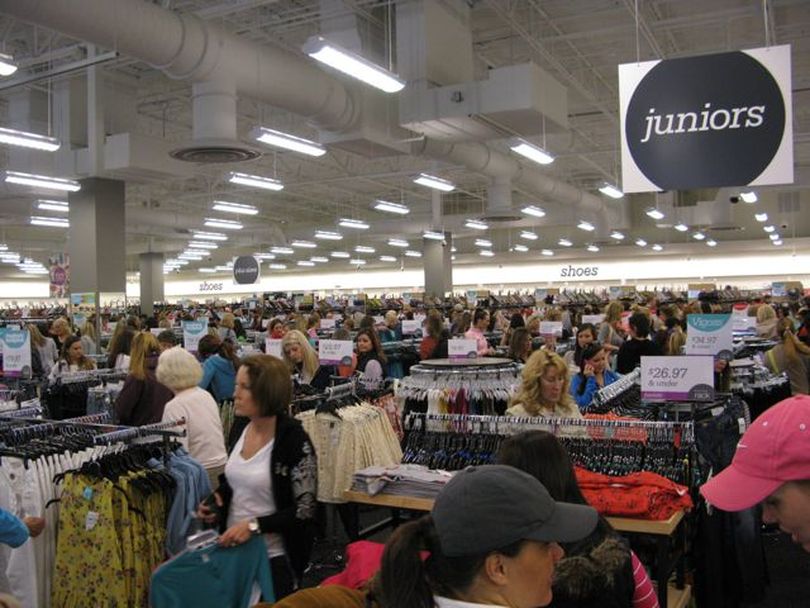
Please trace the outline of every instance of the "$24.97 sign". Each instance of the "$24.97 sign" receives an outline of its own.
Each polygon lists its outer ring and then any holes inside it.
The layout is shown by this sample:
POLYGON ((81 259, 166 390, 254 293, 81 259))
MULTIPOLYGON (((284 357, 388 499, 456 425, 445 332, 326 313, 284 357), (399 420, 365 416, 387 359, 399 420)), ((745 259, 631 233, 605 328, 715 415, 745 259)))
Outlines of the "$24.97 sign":
POLYGON ((711 401, 714 397, 714 357, 708 356, 645 357, 641 357, 641 396, 643 401, 711 401))

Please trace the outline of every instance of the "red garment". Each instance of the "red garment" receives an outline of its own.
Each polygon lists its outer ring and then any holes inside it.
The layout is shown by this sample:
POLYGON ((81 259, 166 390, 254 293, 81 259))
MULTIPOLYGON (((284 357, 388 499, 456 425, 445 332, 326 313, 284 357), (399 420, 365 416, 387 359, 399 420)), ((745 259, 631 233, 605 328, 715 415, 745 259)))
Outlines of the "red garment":
POLYGON ((320 585, 340 585, 355 589, 361 588, 379 569, 384 548, 383 544, 367 541, 358 541, 348 545, 346 549, 346 568, 338 574, 324 580, 320 585))
POLYGON ((425 336, 422 340, 419 347, 420 355, 420 360, 429 359, 438 344, 438 339, 434 338, 430 336, 425 336))
POLYGON ((655 590, 644 566, 640 561, 635 553, 631 549, 631 565, 633 569, 635 588, 633 599, 633 608, 659 608, 658 598, 655 590))
POLYGON ((613 477, 591 472, 575 466, 577 482, 587 502, 605 516, 631 517, 639 519, 660 520, 668 519, 677 511, 690 509, 693 504, 687 488, 651 472, 642 472, 620 477, 613 477))
MULTIPOLYGON (((588 435, 594 439, 610 439, 626 441, 637 441, 646 442, 647 438, 647 432, 644 428, 636 427, 630 427, 608 426, 604 427, 595 426, 587 428, 588 435)), ((638 421, 634 418, 618 416, 612 412, 608 412, 605 414, 587 414, 583 417, 590 420, 619 420, 638 421)))

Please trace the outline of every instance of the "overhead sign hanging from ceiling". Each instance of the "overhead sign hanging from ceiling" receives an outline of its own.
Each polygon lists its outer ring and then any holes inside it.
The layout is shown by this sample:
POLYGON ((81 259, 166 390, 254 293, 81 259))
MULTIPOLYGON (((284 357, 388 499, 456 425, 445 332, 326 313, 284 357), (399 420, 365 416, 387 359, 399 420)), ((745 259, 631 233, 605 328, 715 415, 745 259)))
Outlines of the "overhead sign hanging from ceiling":
POLYGON ((241 285, 258 283, 260 277, 260 262, 255 256, 238 256, 233 259, 233 272, 234 282, 241 285))
POLYGON ((793 183, 793 149, 790 45, 771 47, 678 59, 619 65, 622 162, 622 190, 627 193, 723 186, 751 186, 793 183))

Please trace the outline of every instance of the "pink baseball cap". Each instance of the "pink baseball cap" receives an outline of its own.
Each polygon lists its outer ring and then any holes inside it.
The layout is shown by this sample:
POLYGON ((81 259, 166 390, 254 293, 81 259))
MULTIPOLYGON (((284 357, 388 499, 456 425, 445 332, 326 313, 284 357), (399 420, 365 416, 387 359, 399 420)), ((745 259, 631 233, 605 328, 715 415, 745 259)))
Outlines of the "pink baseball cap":
POLYGON ((810 395, 797 395, 784 400, 771 407, 758 417, 739 440, 732 464, 700 488, 701 493, 709 503, 725 511, 740 511, 751 507, 761 502, 786 482, 810 479, 810 395))

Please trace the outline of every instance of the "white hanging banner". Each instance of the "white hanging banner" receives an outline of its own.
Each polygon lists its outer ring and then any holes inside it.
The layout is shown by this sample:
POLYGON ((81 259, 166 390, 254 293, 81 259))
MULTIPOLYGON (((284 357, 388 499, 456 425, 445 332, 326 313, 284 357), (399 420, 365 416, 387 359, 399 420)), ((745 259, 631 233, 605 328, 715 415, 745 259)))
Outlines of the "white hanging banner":
POLYGON ((3 373, 8 376, 15 377, 25 376, 30 378, 31 372, 31 348, 30 335, 28 331, 24 329, 18 329, 6 328, 6 332, 2 335, 3 347, 3 373))
POLYGON ((473 339, 450 339, 448 342, 448 355, 450 359, 473 359, 478 357, 477 348, 477 340, 473 339))
POLYGON ((711 401, 714 397, 714 358, 710 356, 641 356, 641 397, 643 401, 711 401))
POLYGON ((208 325, 207 321, 182 321, 184 348, 190 352, 195 353, 197 352, 200 339, 207 334, 208 325))
POLYGON ((272 355, 281 359, 283 359, 282 341, 281 339, 277 339, 265 338, 265 354, 272 355))
POLYGON ((688 329, 687 334, 686 355, 710 355, 719 357, 729 361, 733 358, 733 323, 731 314, 689 314, 687 318, 688 329))
POLYGON ((318 345, 319 347, 319 359, 320 363, 330 365, 352 365, 353 342, 346 340, 320 340, 318 345))

